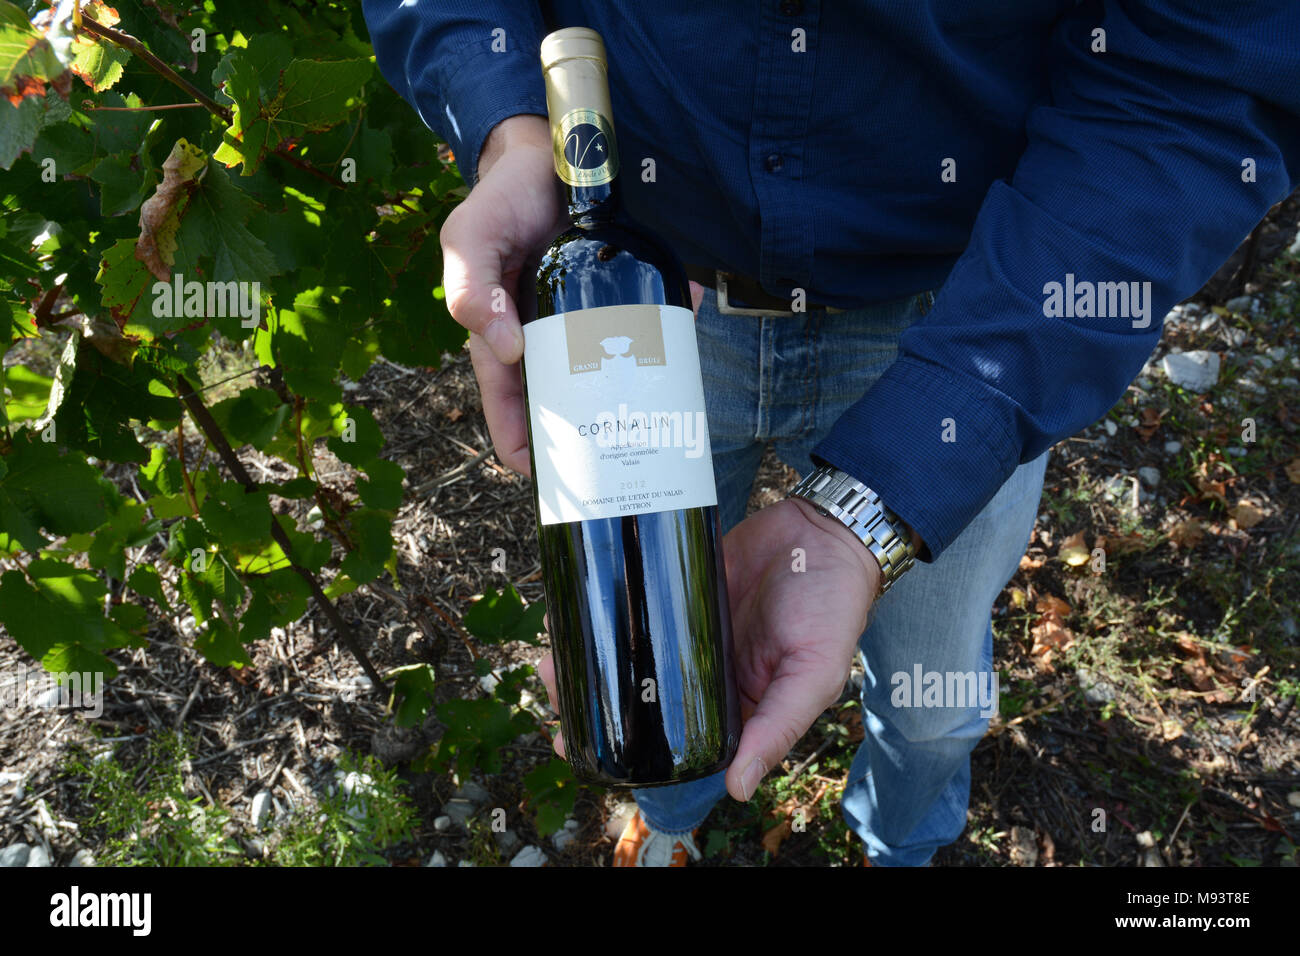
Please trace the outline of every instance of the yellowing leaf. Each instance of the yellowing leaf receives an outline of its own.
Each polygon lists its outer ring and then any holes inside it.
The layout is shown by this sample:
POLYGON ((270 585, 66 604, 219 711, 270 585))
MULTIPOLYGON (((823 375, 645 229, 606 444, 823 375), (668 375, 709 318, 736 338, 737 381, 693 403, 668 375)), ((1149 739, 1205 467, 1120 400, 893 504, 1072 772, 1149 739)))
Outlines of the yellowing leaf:
POLYGON ((182 139, 178 139, 163 166, 164 177, 152 196, 141 205, 140 214, 141 234, 134 254, 158 280, 166 282, 171 280, 171 268, 177 248, 176 237, 181 218, 200 172, 206 169, 206 153, 182 139))
MULTIPOLYGON (((81 32, 74 41, 72 51, 75 57, 70 70, 96 92, 100 92, 113 86, 122 77, 125 63, 130 60, 130 52, 107 40, 101 40, 81 32)), ((82 17, 88 17, 103 26, 111 27, 120 21, 115 10, 98 0, 93 0, 81 9, 82 17)))
POLYGON ((1084 532, 1081 530, 1064 541, 1060 547, 1059 556, 1066 564, 1072 567, 1077 567, 1089 562, 1090 552, 1087 546, 1084 532))

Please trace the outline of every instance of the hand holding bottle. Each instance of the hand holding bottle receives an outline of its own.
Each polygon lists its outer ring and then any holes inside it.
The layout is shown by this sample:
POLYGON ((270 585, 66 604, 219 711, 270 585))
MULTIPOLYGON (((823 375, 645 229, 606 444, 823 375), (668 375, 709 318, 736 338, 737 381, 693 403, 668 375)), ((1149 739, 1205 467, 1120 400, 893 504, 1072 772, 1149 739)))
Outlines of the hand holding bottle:
POLYGON ((502 121, 489 133, 479 160, 479 182, 449 216, 440 233, 444 257, 443 281, 448 309, 455 320, 469 331, 469 350, 481 394, 487 426, 499 458, 507 466, 526 475, 530 470, 519 360, 524 347, 516 296, 522 274, 525 288, 533 286, 536 256, 568 223, 561 187, 554 171, 550 129, 545 117, 521 114, 502 121))
MULTIPOLYGON (((775 768, 821 713, 838 698, 880 582, 880 568, 871 553, 842 525, 798 499, 784 499, 744 519, 723 539, 736 659, 736 674, 744 723, 740 744, 726 777, 728 791, 736 800, 749 801, 766 773, 775 768), (790 554, 794 548, 803 549, 805 564, 802 571, 794 571, 790 554)), ((549 653, 538 666, 552 705, 556 709, 554 665, 549 653)), ((564 757, 563 734, 555 734, 555 752, 564 757)))

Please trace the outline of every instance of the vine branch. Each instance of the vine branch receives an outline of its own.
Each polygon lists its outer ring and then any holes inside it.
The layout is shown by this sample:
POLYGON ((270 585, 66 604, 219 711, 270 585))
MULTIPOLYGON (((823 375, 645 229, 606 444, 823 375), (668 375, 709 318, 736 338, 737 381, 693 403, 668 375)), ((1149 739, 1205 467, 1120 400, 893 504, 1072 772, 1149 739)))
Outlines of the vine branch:
POLYGON ((126 49, 145 62, 150 68, 194 98, 197 102, 216 116, 226 125, 230 124, 232 117, 230 110, 218 103, 183 77, 144 46, 142 42, 129 34, 100 24, 88 17, 81 17, 80 29, 102 40, 106 40, 126 49))
MULTIPOLYGON (((358 661, 371 681, 376 692, 382 691, 385 686, 384 681, 356 640, 350 628, 334 605, 325 594, 314 574, 296 562, 293 556, 292 545, 286 533, 277 521, 271 520, 271 535, 283 551, 291 566, 306 582, 322 611, 333 627, 338 638, 358 661)), ((232 475, 249 493, 259 487, 246 470, 213 417, 200 398, 196 389, 186 376, 178 375, 180 397, 194 419, 197 426, 207 437, 232 475)))

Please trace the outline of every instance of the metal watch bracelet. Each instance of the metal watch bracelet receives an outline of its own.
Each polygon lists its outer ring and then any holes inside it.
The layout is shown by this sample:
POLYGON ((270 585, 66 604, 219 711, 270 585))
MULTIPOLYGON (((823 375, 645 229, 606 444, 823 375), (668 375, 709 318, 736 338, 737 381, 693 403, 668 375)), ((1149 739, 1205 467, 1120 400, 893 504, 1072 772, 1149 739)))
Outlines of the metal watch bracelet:
POLYGON ((882 596, 903 573, 912 567, 915 561, 915 548, 901 520, 880 499, 877 493, 848 474, 833 467, 824 465, 816 468, 801 479, 787 494, 786 498, 797 497, 809 502, 820 512, 843 523, 874 555, 881 567, 882 596))

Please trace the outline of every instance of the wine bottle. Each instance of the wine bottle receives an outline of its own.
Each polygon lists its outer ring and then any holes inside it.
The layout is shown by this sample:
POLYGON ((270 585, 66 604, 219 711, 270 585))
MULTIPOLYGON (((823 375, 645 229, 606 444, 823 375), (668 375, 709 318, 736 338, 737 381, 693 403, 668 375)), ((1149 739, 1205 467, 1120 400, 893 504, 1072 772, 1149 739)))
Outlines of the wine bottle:
POLYGON ((535 308, 523 310, 523 376, 540 550, 566 755, 579 780, 610 787, 643 787, 683 782, 724 770, 735 754, 741 726, 735 680, 719 516, 689 287, 682 266, 662 241, 630 220, 619 201, 619 161, 611 114, 604 43, 594 30, 570 27, 547 35, 540 47, 557 172, 567 195, 570 223, 543 254, 537 273, 535 308))

